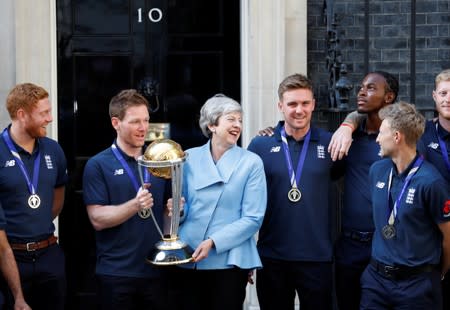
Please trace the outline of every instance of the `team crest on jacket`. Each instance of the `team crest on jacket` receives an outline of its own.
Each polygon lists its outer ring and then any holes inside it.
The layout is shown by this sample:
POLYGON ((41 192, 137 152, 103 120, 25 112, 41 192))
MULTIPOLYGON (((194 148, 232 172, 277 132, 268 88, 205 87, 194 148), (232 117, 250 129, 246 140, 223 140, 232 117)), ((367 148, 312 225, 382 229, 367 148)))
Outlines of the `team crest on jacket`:
POLYGON ((449 217, 450 215, 450 200, 448 200, 444 203, 443 212, 444 217, 449 217))
POLYGON ((416 190, 415 188, 410 188, 408 191, 406 199, 406 203, 409 204, 413 204, 414 199, 414 195, 416 190))
POLYGON ((45 155, 44 157, 47 168, 47 169, 51 170, 49 169, 53 169, 53 165, 52 160, 50 155, 45 155))
POLYGON ((325 159, 325 147, 322 145, 317 145, 317 157, 320 159, 325 159))

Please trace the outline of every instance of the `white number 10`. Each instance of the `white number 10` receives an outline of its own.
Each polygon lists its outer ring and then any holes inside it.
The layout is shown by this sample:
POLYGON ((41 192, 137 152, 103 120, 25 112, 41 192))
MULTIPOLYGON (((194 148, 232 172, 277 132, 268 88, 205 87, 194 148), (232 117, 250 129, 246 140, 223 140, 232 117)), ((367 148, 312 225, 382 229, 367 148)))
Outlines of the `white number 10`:
MULTIPOLYGON (((157 8, 153 8, 149 10, 148 15, 149 20, 154 23, 160 22, 163 16, 162 10, 157 8)), ((136 11, 138 11, 138 23, 141 23, 142 21, 142 8, 140 8, 136 11)))

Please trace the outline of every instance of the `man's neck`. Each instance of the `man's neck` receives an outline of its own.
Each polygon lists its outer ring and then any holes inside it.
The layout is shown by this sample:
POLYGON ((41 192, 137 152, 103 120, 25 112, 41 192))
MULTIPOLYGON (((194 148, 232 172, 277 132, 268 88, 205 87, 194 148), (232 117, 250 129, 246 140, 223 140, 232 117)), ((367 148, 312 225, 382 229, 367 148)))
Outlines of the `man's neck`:
POLYGON ((439 115, 438 119, 440 126, 444 128, 447 132, 450 132, 450 120, 448 119, 446 119, 440 115, 439 115))
POLYGON ((30 136, 27 132, 20 127, 20 124, 13 122, 10 128, 10 132, 9 133, 11 138, 14 142, 25 150, 31 154, 33 150, 35 145, 36 140, 35 138, 30 136))
POLYGON ((119 148, 126 154, 131 157, 133 157, 137 159, 141 154, 142 156, 142 147, 133 147, 128 144, 120 140, 122 139, 117 138, 116 142, 119 148))
POLYGON ((392 156, 392 160, 394 163, 397 169, 398 174, 400 174, 406 170, 409 166, 416 156, 416 148, 414 147, 407 146, 402 149, 398 150, 397 154, 394 156, 392 156))
POLYGON ((382 122, 378 115, 378 111, 375 113, 371 113, 367 114, 366 127, 366 132, 369 133, 376 133, 378 132, 382 122))
POLYGON ((296 141, 299 141, 303 139, 306 135, 310 129, 310 124, 304 128, 298 129, 293 129, 285 125, 284 128, 285 128, 286 134, 293 137, 296 141))

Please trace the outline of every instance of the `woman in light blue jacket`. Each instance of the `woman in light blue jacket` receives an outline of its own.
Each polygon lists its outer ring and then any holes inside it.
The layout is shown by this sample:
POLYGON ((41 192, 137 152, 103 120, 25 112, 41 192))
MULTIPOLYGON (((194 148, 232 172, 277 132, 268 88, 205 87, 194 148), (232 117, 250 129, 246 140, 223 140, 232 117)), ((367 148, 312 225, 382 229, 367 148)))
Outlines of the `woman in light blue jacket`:
POLYGON ((179 237, 195 250, 193 256, 195 263, 180 266, 184 268, 180 273, 179 284, 183 285, 182 302, 185 309, 242 309, 249 271, 262 266, 256 247, 255 235, 261 226, 266 208, 267 192, 263 163, 257 155, 236 145, 242 131, 242 108, 236 101, 223 95, 217 95, 206 101, 201 110, 199 123, 203 133, 210 139, 205 145, 187 150, 188 156, 184 166, 183 195, 185 199, 184 214, 179 231, 179 237))

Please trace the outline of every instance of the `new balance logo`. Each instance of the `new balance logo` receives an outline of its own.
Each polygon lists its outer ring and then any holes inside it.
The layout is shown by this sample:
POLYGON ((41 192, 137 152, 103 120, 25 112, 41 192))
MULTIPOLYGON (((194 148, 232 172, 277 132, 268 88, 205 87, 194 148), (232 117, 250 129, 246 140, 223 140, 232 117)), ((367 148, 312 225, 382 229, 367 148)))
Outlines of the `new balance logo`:
POLYGON ((124 174, 124 170, 122 169, 116 169, 114 173, 114 175, 123 175, 124 174))
POLYGON ((4 167, 11 167, 15 166, 15 160, 14 159, 6 161, 4 167))
POLYGON ((428 147, 436 150, 439 146, 439 144, 435 142, 431 142, 428 146, 428 147))
POLYGON ((385 186, 385 182, 382 182, 378 181, 376 185, 377 188, 383 189, 385 186))
POLYGON ((280 146, 275 146, 277 147, 272 147, 270 151, 271 152, 279 152, 280 150, 280 146))

